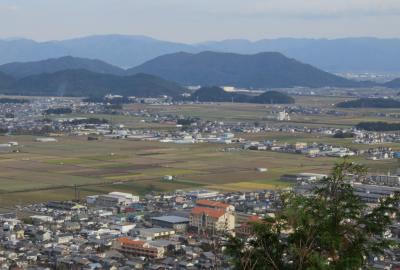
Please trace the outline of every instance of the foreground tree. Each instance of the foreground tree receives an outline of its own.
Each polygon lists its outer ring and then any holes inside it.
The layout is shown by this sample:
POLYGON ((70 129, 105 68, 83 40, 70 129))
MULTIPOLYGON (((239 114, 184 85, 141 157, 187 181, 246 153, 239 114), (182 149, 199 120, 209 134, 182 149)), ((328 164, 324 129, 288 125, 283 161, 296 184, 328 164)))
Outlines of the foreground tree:
POLYGON ((253 236, 248 239, 243 239, 231 237, 226 247, 227 252, 233 259, 235 269, 247 270, 292 269, 359 269, 366 265, 368 258, 382 254, 389 248, 394 248, 394 243, 388 240, 386 236, 388 227, 397 217, 400 197, 397 193, 392 196, 385 198, 375 207, 370 207, 362 202, 346 179, 350 174, 362 181, 367 171, 365 167, 344 160, 343 162, 336 164, 331 175, 322 181, 321 185, 312 192, 311 196, 296 195, 292 193, 281 195, 282 207, 273 218, 266 218, 263 222, 253 223, 253 236))

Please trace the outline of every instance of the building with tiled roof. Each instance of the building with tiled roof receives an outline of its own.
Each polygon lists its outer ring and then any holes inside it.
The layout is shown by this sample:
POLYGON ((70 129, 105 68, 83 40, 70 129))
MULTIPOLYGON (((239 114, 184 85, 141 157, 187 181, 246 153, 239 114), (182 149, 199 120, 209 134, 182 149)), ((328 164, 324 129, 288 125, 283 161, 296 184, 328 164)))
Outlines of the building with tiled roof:
POLYGON ((206 200, 197 200, 196 203, 197 206, 202 206, 211 208, 222 209, 226 209, 230 207, 230 205, 228 204, 216 201, 206 200))
POLYGON ((162 247, 151 245, 149 242, 141 240, 137 240, 127 237, 119 237, 121 238, 117 238, 114 242, 114 249, 124 254, 134 256, 141 256, 151 258, 163 258, 164 256, 164 248, 162 247))
POLYGON ((190 216, 190 226, 197 229, 199 233, 204 232, 209 232, 216 233, 225 231, 226 232, 230 232, 234 230, 235 226, 235 222, 234 207, 228 204, 223 203, 214 201, 204 200, 198 200, 195 207, 192 210, 190 216))

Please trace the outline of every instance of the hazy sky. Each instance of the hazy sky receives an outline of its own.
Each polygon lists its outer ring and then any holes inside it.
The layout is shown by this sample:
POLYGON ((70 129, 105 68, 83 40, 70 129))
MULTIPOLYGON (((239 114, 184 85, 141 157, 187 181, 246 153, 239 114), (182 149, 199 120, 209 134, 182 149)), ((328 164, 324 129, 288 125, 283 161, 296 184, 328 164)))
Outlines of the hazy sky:
POLYGON ((232 38, 247 38, 253 40, 265 38, 286 37, 325 37, 330 38, 356 36, 400 37, 400 0, 0 0, 0 38, 15 37, 24 37, 40 40, 62 39, 93 34, 139 34, 172 41, 194 42, 232 38))

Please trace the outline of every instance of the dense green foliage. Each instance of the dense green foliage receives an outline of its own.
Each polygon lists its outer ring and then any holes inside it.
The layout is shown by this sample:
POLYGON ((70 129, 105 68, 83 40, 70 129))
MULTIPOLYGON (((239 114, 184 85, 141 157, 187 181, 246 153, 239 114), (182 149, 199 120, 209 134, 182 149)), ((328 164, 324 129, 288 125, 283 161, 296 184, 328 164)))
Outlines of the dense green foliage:
POLYGON ((106 124, 110 122, 106 119, 92 118, 89 118, 85 119, 75 119, 69 122, 74 125, 89 124, 106 124))
POLYGON ((352 138, 354 137, 354 133, 350 132, 347 132, 339 131, 332 136, 335 138, 352 138))
POLYGON ((400 108, 400 101, 394 100, 395 99, 374 98, 362 98, 360 99, 359 99, 348 101, 341 102, 337 104, 336 103, 336 107, 343 108, 400 108))
POLYGON ((249 96, 241 94, 231 92, 227 92, 222 89, 222 88, 214 86, 215 87, 202 87, 192 94, 191 99, 192 101, 205 102, 245 102, 249 100, 250 98, 249 96))
POLYGON ((178 119, 177 122, 178 125, 187 126, 191 125, 191 124, 195 123, 200 120, 199 118, 195 118, 189 117, 190 118, 186 118, 178 119))
POLYGON ((128 71, 132 74, 143 72, 141 73, 151 74, 187 85, 226 85, 249 88, 274 88, 299 86, 316 87, 332 86, 343 87, 356 87, 361 85, 361 83, 349 80, 323 71, 311 66, 286 57, 279 53, 271 52, 267 52, 250 55, 243 55, 230 53, 208 52, 197 53, 199 54, 177 53, 158 57, 128 71))
POLYGON ((81 97, 85 96, 98 97, 102 97, 107 94, 111 93, 126 96, 153 97, 162 95, 177 96, 186 90, 175 83, 150 75, 142 74, 138 74, 130 76, 121 76, 91 72, 86 70, 66 70, 50 74, 43 74, 30 76, 20 79, 15 82, 7 89, 3 90, 2 93, 25 95, 62 96, 77 96, 81 97))
POLYGON ((353 174, 360 178, 364 177, 366 173, 365 167, 349 162, 345 160, 334 167, 332 174, 321 183, 321 187, 316 189, 311 197, 292 194, 282 194, 282 208, 276 213, 275 217, 268 218, 263 222, 253 223, 253 236, 247 239, 231 237, 227 245, 227 253, 231 256, 236 270, 277 270, 324 269, 329 270, 360 269, 366 265, 367 259, 371 256, 383 254, 385 249, 395 244, 385 238, 386 229, 393 221, 393 217, 397 215, 400 198, 398 194, 384 199, 374 208, 370 209, 354 192, 352 186, 345 181, 346 174, 353 174))
POLYGON ((9 132, 8 128, 4 127, 0 127, 0 135, 3 135, 9 132))
POLYGON ((50 108, 46 110, 43 112, 46 114, 70 114, 72 113, 72 109, 70 108, 50 108))
POLYGON ((356 125, 356 128, 361 130, 374 131, 395 131, 400 130, 400 124, 398 123, 377 122, 376 122, 360 122, 360 123, 356 125))
POLYGON ((15 78, 21 78, 29 76, 47 73, 51 74, 59 71, 68 70, 84 69, 90 71, 98 73, 110 74, 119 75, 124 75, 125 70, 102 61, 75 57, 69 56, 58 58, 54 58, 40 61, 30 62, 17 62, 5 64, 0 66, 0 72, 6 74, 15 78))
POLYGON ((290 97, 289 95, 276 91, 266 91, 266 92, 260 95, 253 98, 252 98, 251 102, 253 103, 270 104, 291 104, 295 103, 295 102, 294 98, 290 97))
POLYGON ((237 102, 241 103, 245 102, 249 103, 272 104, 290 104, 294 103, 294 99, 291 97, 283 93, 275 91, 267 91, 261 95, 255 96, 251 96, 243 94, 232 92, 225 92, 222 88, 218 87, 202 87, 194 93, 191 97, 191 101, 208 102, 237 102))

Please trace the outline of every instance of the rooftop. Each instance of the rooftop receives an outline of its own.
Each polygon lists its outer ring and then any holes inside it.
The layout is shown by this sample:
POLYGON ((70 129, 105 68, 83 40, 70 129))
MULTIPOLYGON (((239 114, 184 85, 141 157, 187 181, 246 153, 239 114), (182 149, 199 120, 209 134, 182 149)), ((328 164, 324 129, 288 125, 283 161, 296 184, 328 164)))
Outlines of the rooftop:
POLYGON ((196 201, 196 204, 200 206, 203 206, 215 208, 226 208, 230 206, 229 204, 224 203, 215 201, 205 200, 200 200, 196 201))
POLYGON ((171 223, 180 223, 189 222, 189 219, 187 218, 176 216, 161 216, 159 217, 153 217, 152 219, 154 220, 166 222, 171 223))
POLYGON ((118 238, 117 241, 122 244, 133 245, 143 245, 147 242, 139 240, 134 240, 130 238, 126 237, 120 237, 122 238, 118 238))
POLYGON ((224 215, 225 213, 225 211, 221 210, 217 210, 205 207, 200 207, 198 206, 193 208, 191 213, 194 215, 200 215, 204 214, 211 217, 218 218, 224 215))

